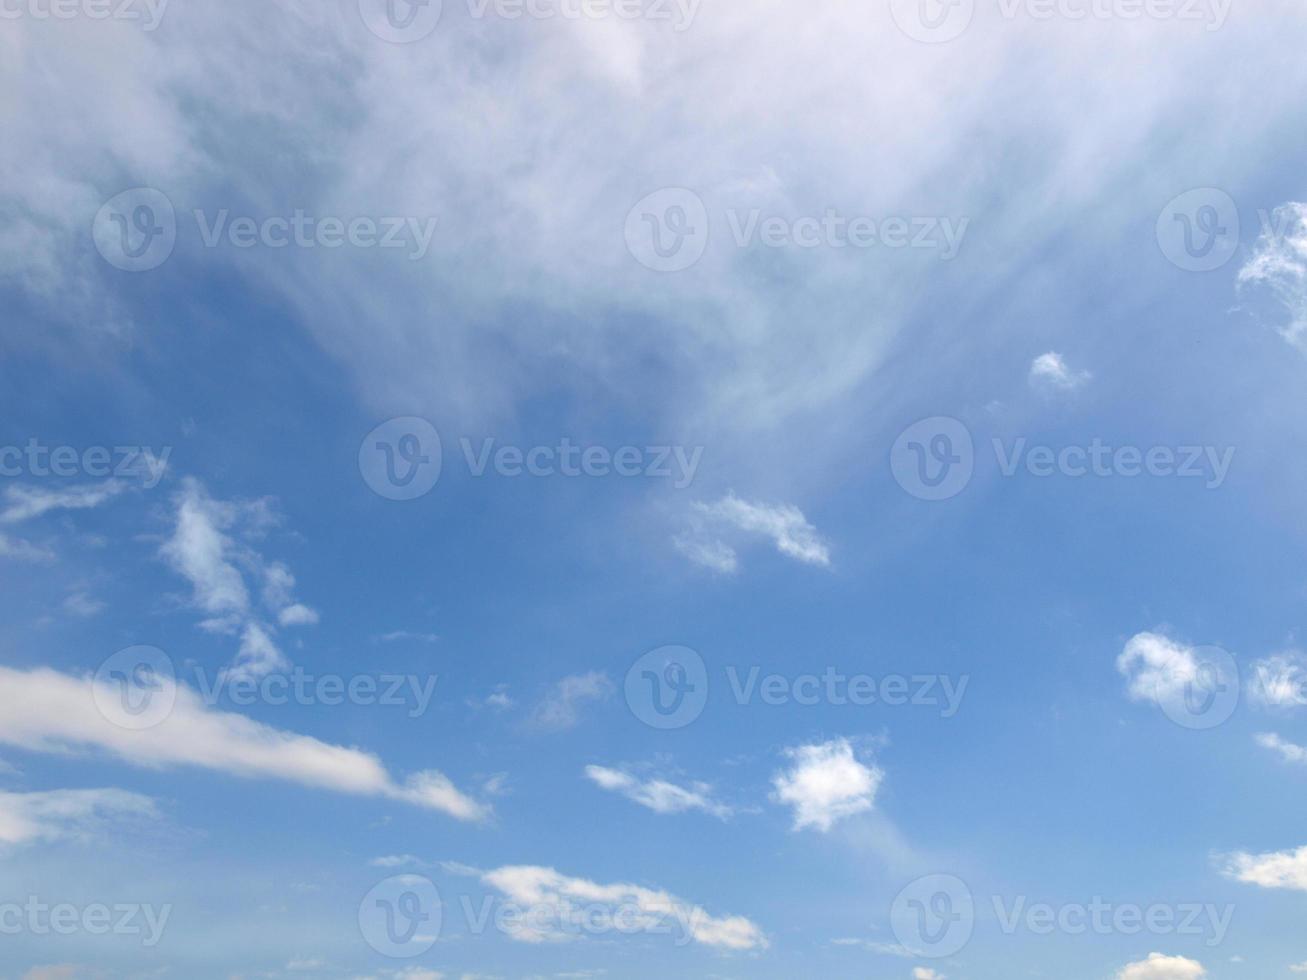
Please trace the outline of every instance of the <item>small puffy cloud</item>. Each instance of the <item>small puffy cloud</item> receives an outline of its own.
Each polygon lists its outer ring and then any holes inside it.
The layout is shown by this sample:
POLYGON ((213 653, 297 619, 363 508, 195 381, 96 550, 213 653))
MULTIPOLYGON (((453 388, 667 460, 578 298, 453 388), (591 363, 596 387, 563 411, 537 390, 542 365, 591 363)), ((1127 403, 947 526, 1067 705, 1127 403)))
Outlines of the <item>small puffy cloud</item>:
POLYGON ((1307 961, 1289 966, 1289 970, 1294 973, 1307 973, 1307 961))
POLYGON ((1131 700, 1156 702, 1159 706, 1183 705, 1186 694, 1195 686, 1207 688, 1217 683, 1238 685, 1238 678, 1224 676, 1229 669, 1198 648, 1177 641, 1160 633, 1142 632, 1128 639, 1116 662, 1117 670, 1127 681, 1127 695, 1131 700))
POLYGON ((548 731, 561 731, 575 727, 579 723, 581 707, 587 703, 607 700, 614 693, 614 686, 606 674, 599 672, 590 672, 585 674, 568 676, 557 682, 532 712, 531 723, 533 727, 548 731))
POLYGON ((1128 964, 1117 975, 1117 980, 1203 980, 1207 975, 1205 968, 1196 961, 1178 956, 1173 957, 1154 952, 1149 954, 1148 959, 1128 964))
POLYGON ((1227 856, 1222 871, 1226 876, 1242 882, 1270 889, 1283 889, 1307 891, 1307 845, 1291 851, 1272 852, 1259 854, 1236 852, 1227 856))
POLYGON ((735 548, 721 537, 727 534, 752 535, 769 539, 780 553, 806 564, 829 567, 831 563, 829 547, 800 509, 792 505, 770 505, 745 501, 731 493, 714 503, 695 503, 690 529, 672 539, 674 546, 692 562, 722 574, 733 574, 740 566, 735 548))
POLYGON ((1276 328, 1286 340, 1303 351, 1307 351, 1307 203, 1289 202, 1274 209, 1269 217, 1251 257, 1238 273, 1237 281, 1241 292, 1254 287, 1264 289, 1271 300, 1282 309, 1282 319, 1276 328))
POLYGON ((849 739, 839 738, 825 743, 800 746, 786 750, 785 754, 793 763, 792 767, 773 776, 773 799, 794 809, 794 830, 811 827, 826 833, 839 820, 871 810, 884 774, 878 767, 860 762, 849 739))
POLYGON ((913 980, 946 980, 944 975, 931 968, 921 967, 916 967, 913 971, 913 980))
POLYGON ((584 770, 587 777, 603 789, 618 793, 630 800, 661 814, 675 814, 695 810, 700 810, 724 820, 733 814, 732 808, 713 799, 711 795, 712 787, 704 783, 694 783, 688 788, 660 779, 641 779, 624 771, 595 765, 587 765, 584 770))
POLYGON ((276 779, 343 793, 389 799, 440 811, 462 820, 479 820, 488 816, 490 808, 464 795, 441 772, 430 770, 412 774, 401 783, 395 780, 374 755, 259 723, 244 716, 210 709, 191 687, 161 678, 151 695, 173 705, 169 713, 151 727, 131 731, 112 722, 101 706, 118 704, 122 692, 90 677, 79 678, 43 668, 23 671, 0 667, 0 742, 28 750, 59 753, 99 750, 135 765, 152 768, 190 766, 248 778, 276 779))
POLYGON ((1039 390, 1069 392, 1083 387, 1092 377, 1089 371, 1075 371, 1068 366, 1060 353, 1048 352, 1037 357, 1032 361, 1029 372, 1029 381, 1031 386, 1039 390))
POLYGON ((306 625, 315 625, 319 622, 320 617, 317 611, 301 603, 294 603, 278 611, 278 623, 284 627, 306 625))
POLYGON ((111 479, 98 484, 55 489, 19 486, 6 487, 4 497, 7 505, 0 512, 0 523, 16 523, 37 517, 54 510, 71 510, 95 508, 116 496, 128 487, 123 481, 111 479))
POLYGON ((152 819, 158 816, 156 805, 150 798, 118 789, 91 789, 20 793, 0 792, 0 844, 24 844, 30 842, 89 837, 110 821, 129 819, 152 819))
POLYGON ((531 910, 508 931, 512 939, 532 943, 566 941, 583 931, 576 926, 592 920, 596 911, 603 908, 615 923, 623 924, 618 935, 639 931, 691 940, 703 945, 730 950, 763 949, 769 945, 759 926, 741 916, 713 917, 701 907, 665 892, 628 883, 604 884, 564 875, 552 868, 537 866, 506 866, 482 874, 480 879, 512 902, 531 910))

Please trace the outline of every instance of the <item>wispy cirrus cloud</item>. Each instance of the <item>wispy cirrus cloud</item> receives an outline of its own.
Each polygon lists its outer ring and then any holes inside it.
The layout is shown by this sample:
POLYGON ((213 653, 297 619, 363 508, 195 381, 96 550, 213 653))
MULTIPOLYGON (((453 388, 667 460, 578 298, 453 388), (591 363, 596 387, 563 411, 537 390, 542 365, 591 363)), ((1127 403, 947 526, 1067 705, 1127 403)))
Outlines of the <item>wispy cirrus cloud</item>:
POLYGON ((159 816, 157 805, 151 798, 119 789, 99 789, 77 790, 68 789, 40 792, 0 792, 0 843, 17 844, 73 838, 90 838, 112 823, 127 820, 153 820, 159 816))
POLYGON ((660 778, 642 779, 626 771, 591 764, 585 767, 585 776, 602 789, 617 793, 642 806, 661 814, 674 814, 697 810, 724 820, 729 818, 734 812, 733 808, 714 799, 711 785, 704 783, 692 783, 689 787, 681 786, 660 778))

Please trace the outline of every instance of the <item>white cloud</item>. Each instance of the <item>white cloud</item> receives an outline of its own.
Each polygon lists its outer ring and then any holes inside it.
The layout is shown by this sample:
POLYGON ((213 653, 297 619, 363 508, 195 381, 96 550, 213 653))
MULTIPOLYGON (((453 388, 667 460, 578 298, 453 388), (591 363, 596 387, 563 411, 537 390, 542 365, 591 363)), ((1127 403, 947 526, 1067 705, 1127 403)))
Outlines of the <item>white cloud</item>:
POLYGON ((1279 735, 1272 733, 1257 733, 1255 737, 1256 742, 1264 748, 1278 753, 1287 763, 1307 764, 1307 748, 1284 740, 1279 735))
POLYGON ((1209 687, 1217 682, 1238 687, 1239 678, 1226 676, 1231 668, 1202 649, 1179 642, 1159 633, 1141 632, 1128 640, 1116 662, 1117 669, 1127 681, 1127 695, 1131 700, 1153 702, 1164 708, 1168 706, 1183 707, 1186 695, 1194 686, 1209 687))
POLYGON ((0 533, 0 557, 22 561, 46 563, 54 561, 56 556, 52 550, 34 545, 25 540, 12 538, 0 533))
POLYGON ((274 627, 261 621, 254 607, 245 572, 262 583, 261 598, 283 627, 317 624, 318 612, 294 600, 295 578, 283 562, 266 562, 257 551, 236 539, 235 532, 257 537, 275 520, 267 500, 228 502, 213 499, 198 481, 187 477, 175 499, 176 513, 173 533, 159 551, 171 567, 191 583, 194 604, 209 616, 200 625, 209 631, 240 633, 240 645, 230 673, 237 678, 256 678, 290 666, 274 639, 274 627))
POLYGON ((382 868, 401 868, 406 867, 423 868, 430 867, 428 863, 411 854, 404 854, 400 855, 387 855, 378 857, 369 861, 370 866, 382 868))
POLYGON ((1289 968, 1290 971, 1296 973, 1307 973, 1307 960, 1301 963, 1292 965, 1289 968))
POLYGON ((603 884, 563 875, 552 868, 536 866, 506 866, 481 874, 481 881, 502 893, 508 900, 531 910, 508 932, 512 938, 526 942, 564 941, 576 934, 587 910, 604 907, 616 922, 625 924, 624 932, 637 931, 669 935, 728 950, 766 949, 768 942, 760 928, 744 916, 712 917, 701 907, 667 893, 632 884, 603 884))
POLYGON ((70 615, 82 618, 88 618, 96 616, 106 608, 106 603, 83 592, 75 592, 66 597, 62 604, 63 610, 70 615))
POLYGON ((301 603, 296 602, 280 610, 278 614, 278 623, 284 627, 306 625, 316 625, 320 619, 319 612, 301 603))
POLYGON ((1066 392, 1074 391, 1084 386, 1091 378, 1091 373, 1085 370, 1074 371, 1068 367, 1061 354, 1053 351, 1037 356, 1031 363, 1029 374, 1029 382, 1034 387, 1046 390, 1056 390, 1066 392))
POLYGON ((111 479, 99 484, 54 489, 19 486, 7 487, 4 494, 7 505, 0 513, 0 523, 16 523, 37 517, 54 510, 92 509, 113 498, 126 489, 126 484, 121 481, 111 479))
POLYGON ((674 546, 694 562, 723 574, 733 574, 738 568, 738 558, 734 547, 719 537, 722 533, 735 532, 769 538, 780 553, 804 563, 825 567, 830 565, 830 548, 799 509, 791 505, 770 505, 747 502, 730 493, 713 504, 695 503, 690 529, 673 538, 674 546))
POLYGON ((1302 350, 1307 351, 1307 203, 1289 202, 1274 209, 1267 227, 1263 228, 1254 253, 1238 274, 1239 287, 1257 286, 1266 288, 1271 298, 1280 305, 1288 319, 1276 327, 1285 339, 1302 350))
POLYGON ((584 769, 587 777, 603 789, 619 793, 627 798, 660 814, 675 814, 698 809, 721 819, 728 819, 733 813, 732 808, 713 799, 711 785, 696 782, 688 789, 661 779, 640 779, 624 771, 588 764, 584 769))
POLYGON ((1203 980, 1207 975, 1206 971, 1200 963, 1180 956, 1167 956, 1155 952, 1149 954, 1148 959, 1128 964, 1118 973, 1117 980, 1203 980))
POLYGON ((379 635, 375 639, 381 642, 387 642, 416 641, 430 644, 440 640, 437 634, 425 632, 416 632, 405 630, 396 630, 379 635))
POLYGON ((0 843, 11 844, 56 840, 71 837, 82 838, 89 837, 110 821, 132 818, 138 819, 153 818, 159 816, 154 801, 147 797, 117 789, 95 789, 91 790, 60 790, 28 793, 0 792, 0 843))
POLYGON ((607 700, 613 694, 614 686, 603 672, 590 672, 585 674, 566 677, 556 683, 533 711, 531 722, 537 728, 550 731, 561 731, 574 727, 579 723, 581 707, 586 703, 607 700))
POLYGON ((840 739, 788 749, 785 753, 794 763, 790 769, 776 773, 773 778, 774 800, 794 808, 794 830, 812 827, 826 833, 839 820, 871 810, 885 773, 877 767, 865 765, 856 756, 853 746, 847 739, 840 739))
POLYGON ((416 772, 401 783, 395 781, 375 756, 357 749, 334 745, 205 706, 197 693, 185 685, 162 681, 154 697, 176 699, 170 714, 153 727, 133 731, 111 722, 98 706, 116 703, 119 692, 89 677, 80 679, 45 668, 23 671, 0 667, 0 742, 33 751, 58 752, 101 750, 133 765, 148 767, 192 766, 249 778, 276 779, 344 793, 385 798, 444 812, 461 820, 478 820, 488 816, 489 808, 464 795, 439 771, 416 772))
POLYGON ((913 971, 913 980, 946 980, 945 976, 931 968, 921 967, 916 967, 913 971))
POLYGON ((1228 855, 1222 871, 1226 876, 1242 882, 1270 889, 1285 889, 1307 891, 1307 845, 1295 850, 1257 854, 1238 852, 1228 855))

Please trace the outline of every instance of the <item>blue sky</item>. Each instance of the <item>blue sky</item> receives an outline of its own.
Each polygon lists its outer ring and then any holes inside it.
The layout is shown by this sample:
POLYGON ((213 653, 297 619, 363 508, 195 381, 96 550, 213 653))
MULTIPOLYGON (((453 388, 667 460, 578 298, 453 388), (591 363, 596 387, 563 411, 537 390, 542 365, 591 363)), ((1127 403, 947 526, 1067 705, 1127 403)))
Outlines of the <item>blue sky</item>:
POLYGON ((1307 653, 1302 652, 1307 232, 1300 160, 1303 13, 1284 3, 966 3, 533 4, 75 3, 23 2, 0 22, 4 182, 0 199, 0 977, 18 980, 109 978, 857 977, 869 980, 1260 980, 1306 973, 1307 653))

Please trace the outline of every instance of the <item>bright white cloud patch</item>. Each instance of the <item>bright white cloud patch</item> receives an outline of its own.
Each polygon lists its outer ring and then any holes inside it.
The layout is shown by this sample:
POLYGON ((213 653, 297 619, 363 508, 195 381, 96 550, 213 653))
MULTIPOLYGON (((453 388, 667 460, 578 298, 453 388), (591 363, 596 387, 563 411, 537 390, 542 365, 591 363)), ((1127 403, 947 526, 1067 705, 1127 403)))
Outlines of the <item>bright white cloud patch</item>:
POLYGON ((1039 389, 1068 392, 1083 387, 1091 378, 1090 372, 1083 370, 1072 370, 1066 363, 1061 354, 1054 352, 1049 352, 1036 357, 1032 362, 1029 373, 1030 384, 1039 389))
POLYGON ((829 547, 799 509, 791 505, 771 505, 747 502, 731 493, 714 503, 695 503, 690 530, 676 536, 672 543, 691 561, 720 573, 733 574, 738 568, 738 558, 735 547, 718 536, 731 533, 769 538, 780 553, 803 563, 826 567, 831 563, 829 547))
POLYGON ((640 779, 625 771, 590 764, 584 768, 586 776, 601 788, 617 793, 660 814, 675 814, 698 809, 724 820, 732 815, 732 808, 713 799, 711 795, 712 787, 704 783, 694 783, 688 788, 660 779, 640 779))
POLYGON ((1151 953, 1146 960, 1132 963, 1123 968, 1117 975, 1117 980, 1202 980, 1208 975, 1202 965, 1196 961, 1179 956, 1168 956, 1158 953, 1151 953))
POLYGON ((785 753, 793 763, 792 768, 777 773, 773 778, 773 796, 776 801, 794 807, 794 830, 811 827, 826 833, 839 820, 871 810, 884 774, 878 767, 860 762, 848 739, 839 738, 828 742, 787 749, 785 753))
POLYGON ((122 790, 108 788, 87 790, 60 790, 28 793, 0 792, 0 843, 11 844, 56 840, 69 837, 86 838, 104 828, 109 822, 126 819, 152 819, 158 815, 155 803, 150 798, 122 790))
POLYGON ((510 901, 530 911, 508 931, 511 938, 526 942, 566 941, 595 931, 594 922, 612 921, 612 929, 602 930, 604 939, 642 932, 729 950, 765 949, 769 944, 760 927, 741 916, 714 917, 699 906, 667 893, 632 884, 600 884, 584 879, 566 876, 552 868, 537 866, 506 866, 481 874, 481 880, 501 893, 510 901))
POLYGON ((1265 288, 1271 297, 1282 309, 1281 320, 1276 326, 1285 339, 1302 350, 1307 351, 1307 203, 1289 202, 1274 209, 1262 231, 1253 255, 1239 271, 1238 282, 1241 288, 1254 286, 1265 288))
POLYGON ((913 980, 946 980, 944 975, 931 968, 921 967, 916 967, 913 971, 913 980))
POLYGON ((1283 889, 1307 891, 1307 845, 1295 850, 1257 854, 1238 852, 1228 855, 1222 871, 1225 875, 1239 881, 1270 889, 1283 889))
POLYGON ((175 700, 170 714, 152 727, 132 731, 111 721, 100 706, 117 703, 122 693, 90 678, 77 678, 47 669, 23 671, 0 667, 0 742, 40 752, 103 751, 131 764, 148 767, 193 766, 250 778, 278 779, 343 793, 386 798, 441 811, 462 820, 478 820, 488 815, 488 808, 463 794, 439 771, 423 771, 397 783, 373 755, 258 723, 242 715, 209 709, 190 687, 161 679, 155 697, 175 700))

